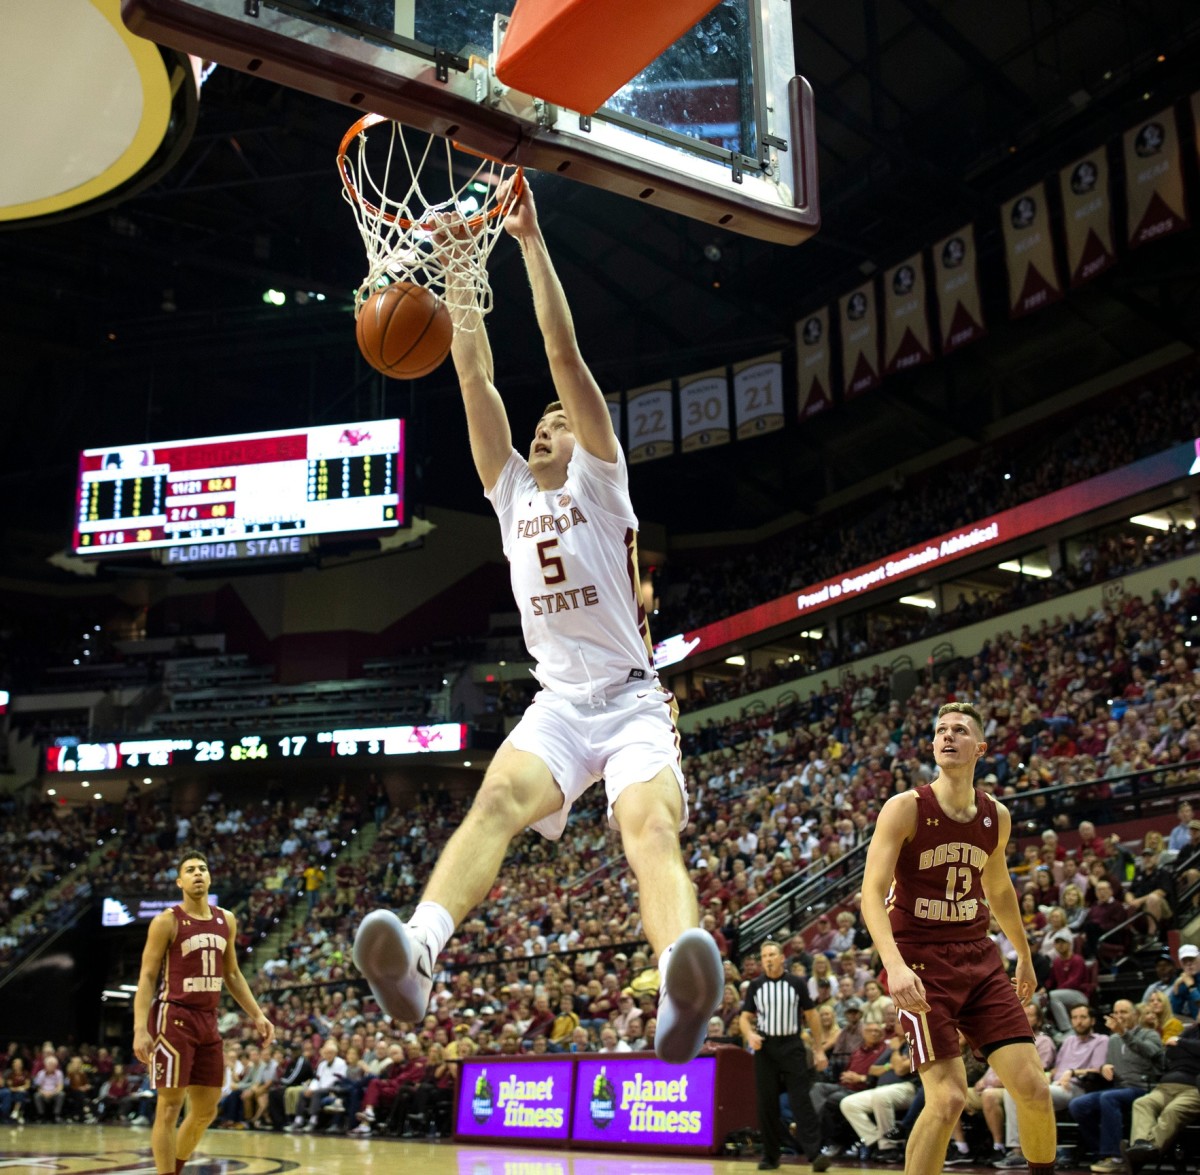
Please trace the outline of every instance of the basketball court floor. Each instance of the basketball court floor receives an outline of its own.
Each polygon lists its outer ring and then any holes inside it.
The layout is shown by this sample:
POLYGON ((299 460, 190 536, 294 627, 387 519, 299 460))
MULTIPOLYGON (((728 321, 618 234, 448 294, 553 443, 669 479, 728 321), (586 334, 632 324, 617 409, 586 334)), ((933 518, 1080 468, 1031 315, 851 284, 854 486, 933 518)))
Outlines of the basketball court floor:
MULTIPOLYGON (((489 1146, 459 1146, 450 1139, 436 1142, 348 1138, 217 1130, 206 1132, 197 1153, 185 1168, 186 1175, 273 1175, 284 1172, 354 1175, 400 1171, 417 1175, 745 1175, 757 1168, 757 1157, 678 1158, 669 1155, 637 1156, 489 1146)), ((74 1175, 155 1175, 149 1130, 110 1125, 31 1125, 0 1128, 0 1170, 7 1172, 62 1172, 74 1175)), ((785 1157, 781 1169, 811 1170, 785 1157)))

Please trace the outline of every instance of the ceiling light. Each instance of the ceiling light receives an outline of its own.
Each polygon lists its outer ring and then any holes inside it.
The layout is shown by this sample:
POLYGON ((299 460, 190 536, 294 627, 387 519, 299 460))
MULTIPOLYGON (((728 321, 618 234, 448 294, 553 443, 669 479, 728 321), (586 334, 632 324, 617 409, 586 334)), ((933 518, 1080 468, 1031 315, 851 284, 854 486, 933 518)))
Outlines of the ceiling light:
POLYGON ((262 296, 263 302, 275 306, 283 306, 286 302, 286 296, 284 292, 274 289, 268 289, 262 296))
POLYGON ((1010 560, 998 564, 998 569, 1035 578, 1044 579, 1052 578, 1053 572, 1048 566, 1035 564, 1026 561, 1010 560))
POLYGON ((911 606, 934 610, 938 607, 935 600, 926 596, 905 596, 900 598, 899 603, 911 606))
POLYGON ((725 659, 725 664, 737 667, 743 667, 746 663, 745 656, 738 654, 740 655, 733 655, 725 659))

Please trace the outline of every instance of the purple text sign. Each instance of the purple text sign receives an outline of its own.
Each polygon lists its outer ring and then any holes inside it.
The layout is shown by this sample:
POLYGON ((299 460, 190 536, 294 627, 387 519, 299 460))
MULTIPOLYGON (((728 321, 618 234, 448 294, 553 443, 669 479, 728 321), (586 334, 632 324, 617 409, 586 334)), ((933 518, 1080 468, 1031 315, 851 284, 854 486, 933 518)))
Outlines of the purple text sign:
POLYGON ((714 1096, 716 1061, 712 1058, 698 1058, 683 1066, 666 1064, 652 1057, 623 1058, 614 1053, 595 1058, 579 1057, 576 1066, 576 1090, 572 1137, 577 1141, 610 1145, 703 1147, 711 1144, 715 1115, 714 1096))
POLYGON ((570 1130, 571 1086, 572 1066, 560 1060, 508 1062, 500 1058, 490 1058, 464 1061, 458 1091, 457 1133, 459 1137, 535 1141, 566 1141, 570 1130))

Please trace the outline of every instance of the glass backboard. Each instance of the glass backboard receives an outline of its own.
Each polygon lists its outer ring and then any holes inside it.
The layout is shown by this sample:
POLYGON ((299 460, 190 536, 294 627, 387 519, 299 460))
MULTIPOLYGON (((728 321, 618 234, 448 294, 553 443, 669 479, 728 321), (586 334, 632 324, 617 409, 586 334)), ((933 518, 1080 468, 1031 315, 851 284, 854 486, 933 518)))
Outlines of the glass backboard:
POLYGON ((503 86, 492 71, 514 0, 122 0, 122 18, 134 32, 195 55, 447 137, 502 159, 610 189, 738 232, 784 243, 799 243, 820 225, 811 88, 795 73, 790 4, 774 0, 724 0, 589 118, 503 86))

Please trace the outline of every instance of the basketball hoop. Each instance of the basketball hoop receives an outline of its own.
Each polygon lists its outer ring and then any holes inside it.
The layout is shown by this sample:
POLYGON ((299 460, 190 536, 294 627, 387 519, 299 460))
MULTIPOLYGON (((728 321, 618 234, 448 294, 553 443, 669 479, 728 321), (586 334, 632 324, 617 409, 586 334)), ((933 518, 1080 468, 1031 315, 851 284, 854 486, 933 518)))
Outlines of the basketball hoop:
POLYGON ((373 292, 397 281, 428 287, 446 302, 456 330, 472 331, 490 311, 493 299, 485 265, 502 229, 503 221, 523 192, 523 170, 444 139, 445 175, 441 177, 435 164, 424 177, 427 186, 440 181, 441 199, 427 195, 421 184, 429 160, 440 158, 433 145, 441 136, 428 134, 423 146, 416 150, 407 139, 420 139, 421 134, 377 114, 367 114, 350 126, 338 149, 337 164, 347 202, 351 205, 367 252, 368 272, 356 295, 355 318, 373 292), (386 122, 389 129, 386 144, 378 134, 368 162, 368 130, 386 122))

